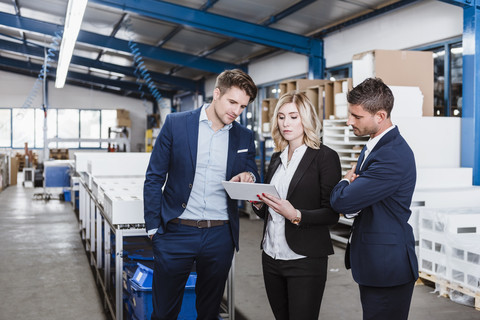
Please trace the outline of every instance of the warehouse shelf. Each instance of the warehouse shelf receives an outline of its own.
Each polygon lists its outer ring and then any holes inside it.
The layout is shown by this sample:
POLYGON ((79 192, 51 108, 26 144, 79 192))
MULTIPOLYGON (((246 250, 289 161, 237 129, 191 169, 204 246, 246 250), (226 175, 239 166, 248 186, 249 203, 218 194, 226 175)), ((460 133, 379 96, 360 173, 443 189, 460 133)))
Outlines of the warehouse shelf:
MULTIPOLYGON (((124 243, 128 237, 147 237, 143 216, 143 201, 141 193, 144 177, 139 177, 137 172, 145 172, 150 153, 112 153, 96 154, 80 153, 75 155, 77 161, 75 166, 80 177, 79 192, 80 196, 79 205, 79 227, 96 281, 100 287, 105 304, 114 320, 124 320, 123 299, 124 243), (118 163, 122 168, 116 167, 111 163, 118 163), (118 176, 119 172, 123 172, 124 176, 118 176), (123 161, 113 161, 113 159, 119 160, 121 157, 123 161), (130 161, 137 165, 128 165, 130 161), (97 176, 103 173, 107 176, 97 176)), ((227 281, 227 304, 222 306, 223 311, 220 315, 222 319, 234 319, 234 275, 235 257, 234 257, 227 281)))

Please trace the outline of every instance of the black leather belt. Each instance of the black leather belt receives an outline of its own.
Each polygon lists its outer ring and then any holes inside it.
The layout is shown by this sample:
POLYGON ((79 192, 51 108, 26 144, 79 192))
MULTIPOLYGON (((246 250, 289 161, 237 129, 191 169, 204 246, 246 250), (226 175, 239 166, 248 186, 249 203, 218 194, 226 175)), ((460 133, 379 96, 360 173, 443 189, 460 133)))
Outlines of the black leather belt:
POLYGON ((181 224, 194 227, 201 228, 208 228, 212 227, 221 226, 225 224, 228 224, 230 222, 227 220, 187 220, 176 218, 175 219, 168 221, 177 224, 181 224))

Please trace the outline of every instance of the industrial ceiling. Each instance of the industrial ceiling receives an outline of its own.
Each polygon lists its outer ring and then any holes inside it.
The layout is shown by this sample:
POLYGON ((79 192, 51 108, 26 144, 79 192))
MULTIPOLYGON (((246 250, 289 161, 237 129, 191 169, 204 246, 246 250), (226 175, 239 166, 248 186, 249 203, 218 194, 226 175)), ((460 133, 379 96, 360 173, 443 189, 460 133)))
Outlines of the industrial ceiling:
MULTIPOLYGON (((127 96, 153 98, 145 85, 145 78, 140 77, 142 72, 147 72, 162 95, 170 97, 183 92, 202 92, 204 78, 220 73, 224 69, 236 67, 247 69, 249 63, 257 59, 280 52, 289 51, 307 55, 322 60, 323 50, 311 47, 316 43, 322 43, 322 37, 369 18, 415 2, 411 0, 395 1, 367 0, 302 0, 294 2, 290 0, 175 0, 168 1, 152 0, 89 0, 75 48, 66 83, 105 91, 127 96)), ((37 77, 45 61, 49 61, 48 80, 54 80, 57 55, 54 44, 61 39, 68 0, 0 0, 0 69, 37 77)))

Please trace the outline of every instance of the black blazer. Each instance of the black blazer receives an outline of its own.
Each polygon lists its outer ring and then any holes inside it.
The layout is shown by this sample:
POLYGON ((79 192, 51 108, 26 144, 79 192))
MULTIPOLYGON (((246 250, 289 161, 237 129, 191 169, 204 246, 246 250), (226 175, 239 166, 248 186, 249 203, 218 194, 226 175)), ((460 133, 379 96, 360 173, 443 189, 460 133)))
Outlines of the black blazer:
MULTIPOLYGON (((329 231, 329 227, 337 223, 340 215, 330 207, 330 193, 341 178, 341 168, 338 154, 327 146, 321 145, 320 149, 313 149, 308 147, 293 176, 288 189, 287 198, 294 207, 301 211, 302 217, 299 225, 292 224, 289 220, 285 220, 285 234, 288 245, 295 253, 311 257, 324 257, 334 253, 329 231)), ((265 183, 269 183, 281 162, 280 151, 272 155, 266 176, 265 183)), ((264 220, 263 234, 262 239, 264 238, 269 214, 265 205, 259 210, 253 207, 257 215, 264 220)))

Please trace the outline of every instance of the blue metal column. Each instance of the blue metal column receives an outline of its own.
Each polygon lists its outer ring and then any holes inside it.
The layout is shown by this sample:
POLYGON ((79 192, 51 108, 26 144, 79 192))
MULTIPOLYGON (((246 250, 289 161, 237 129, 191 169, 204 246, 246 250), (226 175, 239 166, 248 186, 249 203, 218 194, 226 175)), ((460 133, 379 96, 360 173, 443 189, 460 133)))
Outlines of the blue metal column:
POLYGON ((463 45, 463 97, 462 112, 461 167, 473 167, 473 185, 480 185, 480 19, 480 10, 476 8, 478 0, 473 0, 473 6, 464 6, 464 22, 463 45))
POLYGON ((311 44, 311 48, 309 56, 309 62, 308 79, 324 79, 325 73, 324 45, 323 40, 321 39, 311 39, 312 43, 311 44))

